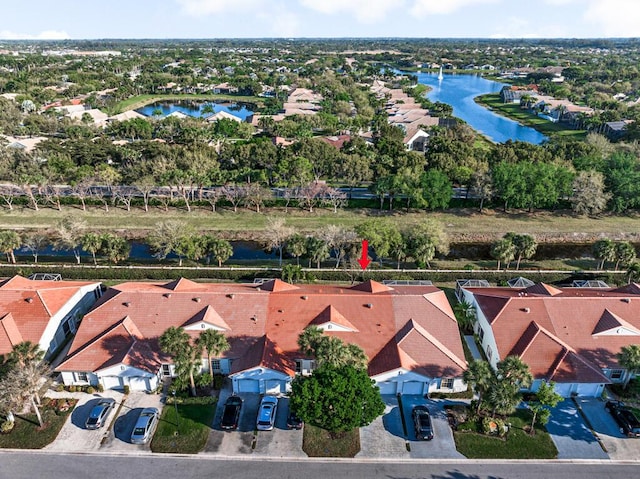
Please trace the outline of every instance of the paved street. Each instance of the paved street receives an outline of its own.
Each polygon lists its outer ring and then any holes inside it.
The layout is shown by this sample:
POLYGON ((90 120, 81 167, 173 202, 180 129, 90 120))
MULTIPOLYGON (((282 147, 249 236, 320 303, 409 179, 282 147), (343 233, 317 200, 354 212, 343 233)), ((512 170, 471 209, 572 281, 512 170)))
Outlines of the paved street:
POLYGON ((70 455, 38 452, 16 452, 0 451, 0 479, 31 479, 36 478, 59 479, 85 479, 89 476, 104 479, 112 478, 139 477, 158 479, 209 479, 213 478, 240 479, 255 477, 262 479, 317 479, 338 478, 361 479, 548 479, 552 478, 571 479, 629 479, 637 476, 638 464, 615 465, 607 462, 587 464, 551 461, 536 462, 498 461, 493 462, 483 461, 443 461, 361 462, 350 460, 337 460, 327 461, 308 459, 300 461, 271 461, 252 456, 255 460, 230 461, 209 456, 200 456, 181 457, 168 455, 140 456, 132 457, 103 454, 70 455))

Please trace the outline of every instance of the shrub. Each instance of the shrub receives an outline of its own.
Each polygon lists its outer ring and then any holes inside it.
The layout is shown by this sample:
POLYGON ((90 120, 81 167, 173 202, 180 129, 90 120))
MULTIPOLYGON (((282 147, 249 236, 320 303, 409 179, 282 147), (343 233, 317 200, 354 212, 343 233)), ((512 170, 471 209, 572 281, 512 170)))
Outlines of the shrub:
POLYGON ((64 391, 65 388, 64 384, 60 383, 61 384, 56 385, 55 390, 56 392, 60 392, 64 391))
POLYGON ((94 387, 90 386, 89 385, 86 389, 86 393, 91 394, 93 394, 95 391, 94 387))
POLYGON ((77 388, 75 385, 70 385, 72 386, 68 386, 68 391, 71 392, 76 392, 77 388))
POLYGON ((218 390, 222 388, 224 383, 224 377, 225 376, 218 374, 214 376, 214 380, 213 385, 214 389, 218 390))
POLYGON ((211 374, 207 372, 199 375, 195 378, 196 385, 199 387, 206 387, 212 384, 212 379, 211 374))
POLYGON ((6 420, 0 423, 0 433, 5 434, 6 434, 12 431, 15 425, 15 421, 6 421, 6 420))
POLYGON ((506 434, 507 430, 503 419, 486 417, 482 419, 482 433, 486 435, 496 435, 500 437, 504 436, 506 434))
POLYGON ((123 388, 123 392, 126 396, 127 395, 130 393, 130 386, 128 385, 124 385, 123 388))
POLYGON ((104 392, 104 386, 102 384, 98 384, 97 387, 97 391, 101 393, 104 392))

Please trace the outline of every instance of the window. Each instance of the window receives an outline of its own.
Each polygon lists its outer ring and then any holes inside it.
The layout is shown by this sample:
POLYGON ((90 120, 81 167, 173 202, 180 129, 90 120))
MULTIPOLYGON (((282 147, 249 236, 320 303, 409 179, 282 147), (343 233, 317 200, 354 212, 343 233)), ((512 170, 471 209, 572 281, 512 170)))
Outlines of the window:
POLYGON ((492 357, 492 350, 490 346, 491 345, 487 345, 486 351, 487 359, 490 361, 492 357))
POLYGON ((453 389, 454 381, 454 379, 452 378, 442 378, 440 388, 443 389, 453 389))
POLYGON ((479 337, 481 341, 483 340, 484 336, 484 331, 481 326, 479 329, 479 337))
POLYGON ((295 372, 299 374, 300 373, 302 372, 302 361, 300 360, 296 360, 295 363, 295 372))
POLYGON ((163 364, 162 367, 162 375, 166 377, 169 377, 171 374, 170 369, 170 365, 168 364, 163 364))
POLYGON ((218 359, 212 359, 211 361, 211 365, 212 371, 221 371, 221 361, 218 359))
POLYGON ((76 374, 76 381, 81 382, 88 382, 88 377, 86 372, 79 372, 77 373, 76 374))
POLYGON ((622 378, 624 373, 624 370, 620 369, 616 369, 611 371, 611 376, 609 377, 613 380, 618 380, 622 378))
POLYGON ((71 328, 69 322, 69 320, 67 320, 63 322, 62 326, 63 332, 65 335, 65 336, 70 334, 71 332, 71 328))

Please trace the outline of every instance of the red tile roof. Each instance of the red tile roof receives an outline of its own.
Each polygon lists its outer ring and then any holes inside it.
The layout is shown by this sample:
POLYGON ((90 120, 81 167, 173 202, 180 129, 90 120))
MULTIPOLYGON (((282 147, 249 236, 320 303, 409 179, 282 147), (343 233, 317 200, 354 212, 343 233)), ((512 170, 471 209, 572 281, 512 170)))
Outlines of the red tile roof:
POLYGON ((0 329, 0 354, 5 354, 11 351, 16 341, 30 341, 36 345, 40 342, 43 334, 52 317, 58 313, 78 291, 81 287, 96 283, 92 282, 31 280, 17 275, 0 281, 0 314, 3 318, 3 325, 0 329), (11 319, 6 318, 10 313, 11 319))
POLYGON ((591 288, 557 288, 546 285, 536 285, 525 289, 499 288, 465 288, 475 295, 479 307, 492 327, 499 355, 502 359, 510 354, 518 355, 529 364, 535 377, 559 378, 572 378, 572 382, 608 382, 600 370, 618 368, 617 355, 623 346, 640 343, 640 288, 636 285, 615 289, 591 288))
MULTIPOLYGON (((457 376, 464 367, 464 355, 455 318, 443 292, 432 286, 397 286, 391 288, 372 281, 351 288, 323 285, 289 285, 278 279, 258 286, 246 284, 195 283, 190 287, 173 287, 168 295, 167 284, 143 283, 125 283, 114 287, 85 317, 71 346, 68 358, 57 370, 93 371, 124 359, 127 355, 110 347, 119 340, 123 349, 131 350, 145 345, 153 352, 148 362, 143 356, 135 363, 142 369, 155 373, 163 356, 158 349, 157 339, 168 327, 194 323, 209 314, 210 319, 222 327, 231 347, 222 357, 233 358, 232 373, 255 367, 265 367, 294 375, 295 360, 302 357, 297 344, 298 335, 310 324, 329 320, 346 327, 352 331, 329 331, 325 333, 359 345, 371 359, 375 372, 397 368, 400 361, 391 355, 379 354, 390 343, 395 344, 403 358, 400 366, 427 372, 455 372, 457 376), (422 345, 395 335, 409 320, 422 339, 417 338, 422 345), (128 316, 141 335, 124 332, 119 323, 128 316)), ((199 331, 187 331, 194 339, 199 331)))

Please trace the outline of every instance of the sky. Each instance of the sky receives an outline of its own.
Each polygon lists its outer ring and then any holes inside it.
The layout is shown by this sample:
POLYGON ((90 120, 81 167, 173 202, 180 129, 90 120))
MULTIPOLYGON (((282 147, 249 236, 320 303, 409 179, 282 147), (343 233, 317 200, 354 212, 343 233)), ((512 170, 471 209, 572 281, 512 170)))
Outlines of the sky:
POLYGON ((640 37, 640 0, 100 0, 25 0, 11 2, 11 8, 3 7, 0 19, 0 39, 208 38, 381 37, 460 38, 587 38, 640 37))

